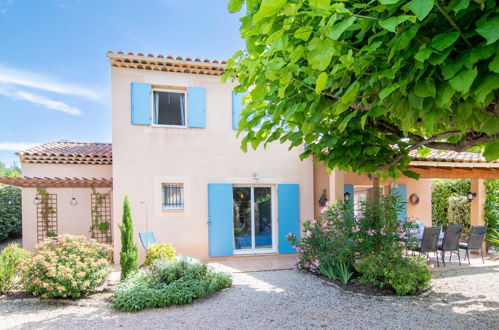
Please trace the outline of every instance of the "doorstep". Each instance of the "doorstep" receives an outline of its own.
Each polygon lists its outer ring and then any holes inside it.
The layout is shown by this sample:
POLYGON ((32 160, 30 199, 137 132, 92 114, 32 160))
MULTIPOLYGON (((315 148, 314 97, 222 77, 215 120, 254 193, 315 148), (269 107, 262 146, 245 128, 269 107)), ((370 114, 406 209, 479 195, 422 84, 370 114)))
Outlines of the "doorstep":
POLYGON ((254 254, 252 255, 241 255, 226 257, 213 257, 208 259, 207 264, 218 270, 232 273, 279 270, 293 269, 296 262, 297 254, 254 254))

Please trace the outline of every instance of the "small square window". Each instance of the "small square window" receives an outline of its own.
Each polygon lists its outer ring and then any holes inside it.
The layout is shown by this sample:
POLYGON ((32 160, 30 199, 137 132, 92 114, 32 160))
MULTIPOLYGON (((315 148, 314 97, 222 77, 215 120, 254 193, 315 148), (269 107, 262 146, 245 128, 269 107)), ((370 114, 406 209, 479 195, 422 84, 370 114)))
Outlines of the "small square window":
POLYGON ((153 100, 154 124, 158 125, 177 126, 185 126, 185 93, 181 92, 165 91, 153 90, 153 100))
POLYGON ((184 209, 184 189, 183 184, 162 184, 163 196, 163 209, 172 210, 180 210, 184 209))

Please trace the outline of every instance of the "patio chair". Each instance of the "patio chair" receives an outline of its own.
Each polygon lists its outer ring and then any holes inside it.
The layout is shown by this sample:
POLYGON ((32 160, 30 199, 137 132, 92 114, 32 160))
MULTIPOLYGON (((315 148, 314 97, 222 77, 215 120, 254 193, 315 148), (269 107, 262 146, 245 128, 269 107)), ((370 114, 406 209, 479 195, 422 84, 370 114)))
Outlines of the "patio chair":
POLYGON ((468 243, 460 243, 459 246, 460 249, 465 249, 466 251, 465 260, 467 257, 470 265, 469 250, 479 250, 482 259, 482 263, 484 263, 483 250, 483 242, 487 229, 487 225, 482 226, 472 226, 468 239, 468 243))
POLYGON ((139 233, 139 236, 142 244, 145 250, 146 250, 151 246, 158 243, 157 242, 153 232, 141 232, 143 233, 139 233))
POLYGON ((460 259, 459 248, 459 241, 463 227, 463 224, 448 224, 445 232, 442 243, 438 245, 438 251, 440 249, 442 260, 445 267, 445 254, 448 250, 450 253, 449 262, 451 261, 452 253, 456 253, 458 255, 459 265, 461 265, 460 259))
MULTIPOLYGON (((438 241, 441 229, 440 225, 433 227, 425 227, 423 233, 422 240, 420 246, 415 247, 413 250, 419 252, 420 255, 425 255, 429 261, 430 258, 428 253, 433 252, 438 253, 438 241)), ((439 266, 438 255, 436 259, 437 261, 437 266, 439 266)))

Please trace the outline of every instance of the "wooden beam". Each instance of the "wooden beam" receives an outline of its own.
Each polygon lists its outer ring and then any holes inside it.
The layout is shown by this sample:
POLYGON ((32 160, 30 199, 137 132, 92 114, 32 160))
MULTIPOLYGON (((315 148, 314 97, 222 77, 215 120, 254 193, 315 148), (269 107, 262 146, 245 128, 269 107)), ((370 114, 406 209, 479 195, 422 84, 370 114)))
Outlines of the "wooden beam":
POLYGON ((408 169, 419 174, 421 178, 431 178, 438 179, 436 178, 449 179, 457 179, 461 178, 468 179, 499 179, 499 169, 495 168, 476 168, 454 167, 433 167, 413 166, 409 166, 408 169))

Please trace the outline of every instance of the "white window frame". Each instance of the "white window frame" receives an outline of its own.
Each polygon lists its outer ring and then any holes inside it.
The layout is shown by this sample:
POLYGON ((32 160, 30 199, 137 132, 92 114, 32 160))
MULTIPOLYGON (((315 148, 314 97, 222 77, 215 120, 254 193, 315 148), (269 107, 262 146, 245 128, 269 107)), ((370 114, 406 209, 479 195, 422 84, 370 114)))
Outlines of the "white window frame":
MULTIPOLYGON (((278 232, 276 212, 277 202, 275 193, 276 187, 272 184, 233 184, 231 188, 238 187, 246 187, 250 188, 251 194, 251 217, 252 225, 251 223, 252 231, 251 237, 252 243, 252 249, 236 249, 235 239, 233 230, 232 236, 234 249, 233 250, 233 255, 249 255, 275 253, 277 250, 277 246, 278 232), (255 231, 254 206, 254 188, 271 188, 271 196, 272 206, 271 210, 272 222, 272 248, 255 248, 255 231)), ((233 206, 234 200, 232 196, 232 222, 234 218, 233 206)))
POLYGON ((178 182, 179 183, 167 182, 163 182, 161 185, 161 206, 162 210, 169 211, 183 211, 185 208, 185 187, 184 183, 178 182), (165 189, 163 188, 168 185, 181 185, 181 196, 182 206, 174 207, 169 207, 165 205, 164 206, 165 194, 165 189))
POLYGON ((177 128, 188 128, 188 123, 187 90, 172 89, 158 88, 151 88, 151 122, 152 120, 151 127, 177 128), (173 93, 184 94, 184 125, 169 125, 159 124, 155 123, 155 109, 154 92, 166 92, 173 93))

